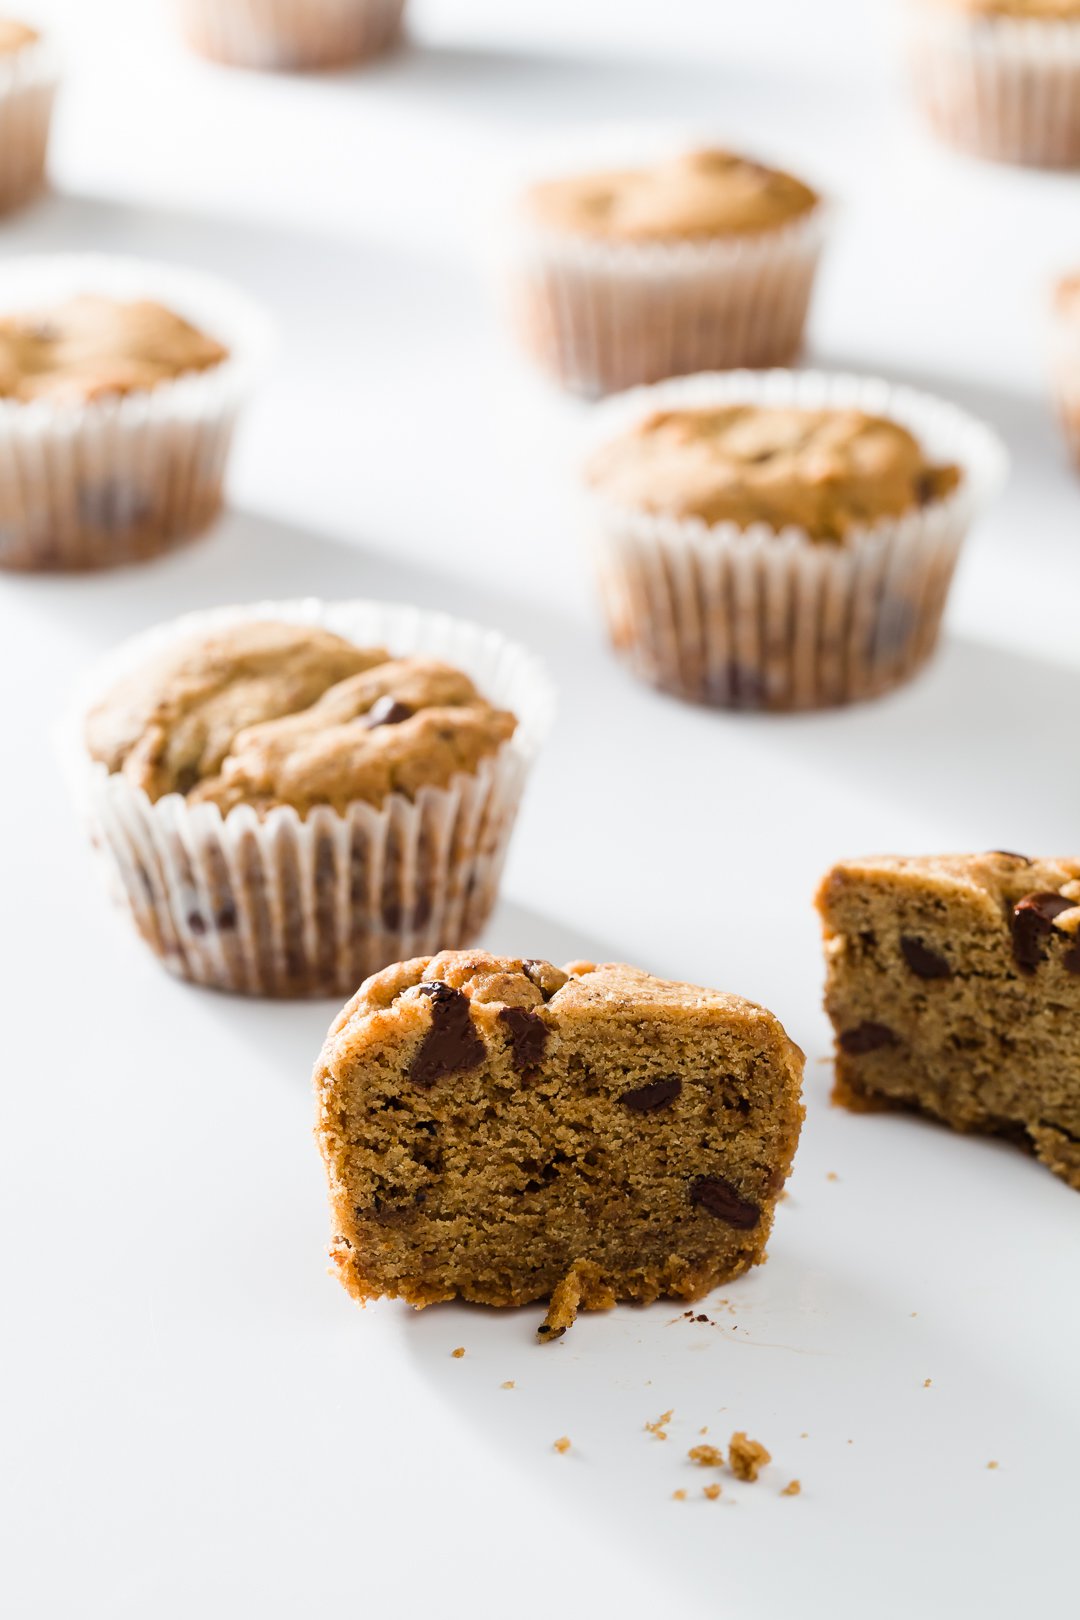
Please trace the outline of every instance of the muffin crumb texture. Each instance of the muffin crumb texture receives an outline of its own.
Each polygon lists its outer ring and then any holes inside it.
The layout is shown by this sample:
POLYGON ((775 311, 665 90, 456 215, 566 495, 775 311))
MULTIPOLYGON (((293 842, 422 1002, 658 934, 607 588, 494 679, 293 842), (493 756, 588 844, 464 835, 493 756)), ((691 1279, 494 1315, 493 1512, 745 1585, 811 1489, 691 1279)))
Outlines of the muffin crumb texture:
POLYGON ((330 1250, 342 1283, 359 1299, 388 1294, 419 1306, 456 1297, 502 1307, 549 1300, 548 1338, 566 1329, 577 1310, 607 1310, 618 1300, 652 1301, 664 1294, 692 1299, 763 1259, 776 1200, 790 1167, 800 1128, 802 1057, 770 1013, 732 996, 658 980, 626 965, 579 965, 569 976, 546 963, 458 952, 396 965, 367 981, 333 1025, 316 1070, 319 1139, 328 1171, 334 1236, 330 1250))
POLYGON ((739 1431, 733 1434, 729 1446, 729 1465, 732 1471, 740 1480, 751 1482, 757 1479, 761 1470, 771 1461, 771 1454, 761 1443, 748 1438, 745 1432, 739 1431))
POLYGON ((997 850, 986 855, 878 858, 842 863, 826 878, 817 900, 824 922, 827 965, 827 1008, 836 1030, 836 1101, 856 1109, 895 1108, 922 1111, 959 1130, 1000 1135, 1025 1147, 1073 1186, 1080 1190, 1080 861, 1035 859, 997 850))

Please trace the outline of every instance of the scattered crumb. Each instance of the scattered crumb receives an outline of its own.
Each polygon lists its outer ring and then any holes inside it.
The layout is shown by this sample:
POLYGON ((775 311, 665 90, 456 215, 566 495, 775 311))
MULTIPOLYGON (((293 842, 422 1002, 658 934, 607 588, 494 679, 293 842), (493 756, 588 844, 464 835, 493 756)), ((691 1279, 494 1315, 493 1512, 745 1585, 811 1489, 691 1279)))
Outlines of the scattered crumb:
POLYGON ((537 1337, 543 1342, 552 1342, 562 1337, 576 1319, 582 1295, 582 1280, 579 1270, 575 1265, 554 1288, 544 1320, 537 1330, 537 1337))
POLYGON ((809 1434, 806 1430, 800 1434, 799 1438, 808 1438, 809 1434))
POLYGON ((704 1467, 721 1467, 724 1462, 723 1452, 713 1445, 703 1444, 692 1447, 688 1453, 689 1460, 699 1466, 704 1467))
POLYGON ((698 1313, 694 1319, 698 1323, 710 1324, 710 1319, 705 1313, 698 1313))
POLYGON ((840 1179, 836 1172, 831 1171, 827 1173, 826 1179, 831 1182, 838 1182, 840 1179))
POLYGON ((646 1422, 644 1428, 656 1438, 662 1440, 667 1440, 666 1426, 671 1420, 673 1416, 673 1409, 670 1409, 653 1422, 646 1422))
POLYGON ((745 1432, 737 1431, 732 1436, 729 1445, 729 1464, 736 1477, 746 1481, 753 1481, 757 1479, 760 1469, 771 1461, 771 1455, 762 1444, 748 1438, 745 1432))
POLYGON ((465 1349, 463 1346, 459 1346, 451 1352, 454 1359, 459 1359, 465 1356, 465 1349))
POLYGON ((566 1454, 571 1448, 571 1442, 568 1437, 564 1436, 553 1442, 554 1449, 560 1454, 566 1454))
POLYGON ((782 1496, 789 1497, 798 1496, 801 1492, 801 1482, 798 1478, 792 1480, 778 1493, 782 1496))
POLYGON ((722 1493, 722 1487, 717 1482, 703 1487, 703 1495, 710 1500, 715 1500, 719 1498, 722 1493))
POLYGON ((699 1431, 699 1434, 704 1435, 708 1434, 708 1425, 704 1425, 699 1431))
POLYGON ((999 1463, 995 1460, 991 1460, 986 1465, 989 1470, 995 1470, 999 1468, 999 1463))
POLYGON ((682 1502, 686 1500, 687 1496, 687 1492, 683 1489, 676 1489, 672 1494, 673 1500, 682 1502))
POLYGON ((930 1388, 932 1384, 932 1380, 929 1378, 924 1379, 923 1388, 930 1388))
POLYGON ((914 1318, 918 1316, 918 1312, 914 1311, 913 1310, 910 1314, 912 1318, 914 1318))
POLYGON ((515 1388, 515 1380, 507 1380, 502 1383, 500 1387, 503 1389, 511 1389, 515 1388))

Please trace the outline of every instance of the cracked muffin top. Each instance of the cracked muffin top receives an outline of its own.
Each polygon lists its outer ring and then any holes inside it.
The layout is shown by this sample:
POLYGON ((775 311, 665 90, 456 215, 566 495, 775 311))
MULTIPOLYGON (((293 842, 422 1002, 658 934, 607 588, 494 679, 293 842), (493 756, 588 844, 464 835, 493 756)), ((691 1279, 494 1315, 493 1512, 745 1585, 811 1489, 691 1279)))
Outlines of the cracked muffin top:
POLYGON ((640 242, 750 234, 774 228, 809 212, 819 201, 815 192, 793 176, 729 152, 704 149, 645 167, 565 177, 535 184, 524 194, 525 215, 536 225, 562 234, 640 242))
POLYGON ((990 921, 1012 922, 1014 932, 1043 926, 1070 935, 1080 934, 1080 861, 1072 859, 1033 859, 1008 851, 993 851, 982 854, 933 856, 882 856, 842 862, 825 878, 818 895, 819 910, 850 886, 871 880, 898 895, 906 891, 917 891, 943 902, 961 897, 990 921))
POLYGON ((740 405, 665 410, 652 413, 596 452, 586 468, 586 480, 598 495, 620 507, 681 519, 698 519, 709 524, 732 523, 743 529, 761 522, 779 531, 793 525, 819 541, 841 541, 852 531, 889 517, 896 517, 949 495, 960 482, 959 468, 931 463, 913 436, 900 424, 853 410, 809 410, 740 405))
POLYGON ((23 401, 46 400, 52 403, 77 403, 150 390, 161 383, 217 366, 228 358, 228 350, 169 309, 153 301, 120 301, 97 295, 83 295, 41 311, 19 313, 0 318, 0 398, 23 401))
POLYGON ((378 807, 394 792, 412 799, 425 786, 446 787, 455 775, 473 772, 514 734, 516 717, 485 702, 466 674, 429 658, 395 658, 383 648, 362 648, 323 629, 275 622, 250 622, 185 641, 119 682, 87 717, 86 742, 92 757, 145 791, 151 800, 179 792, 192 804, 216 804, 224 813, 241 804, 251 805, 261 816, 276 806, 289 805, 303 815, 320 804, 341 811, 360 800, 378 807))
POLYGON ((11 54, 39 40, 41 36, 37 30, 25 23, 12 19, 0 18, 0 55, 11 54))
POLYGON ((938 2, 980 16, 1055 21, 1080 19, 1080 0, 938 0, 938 2))

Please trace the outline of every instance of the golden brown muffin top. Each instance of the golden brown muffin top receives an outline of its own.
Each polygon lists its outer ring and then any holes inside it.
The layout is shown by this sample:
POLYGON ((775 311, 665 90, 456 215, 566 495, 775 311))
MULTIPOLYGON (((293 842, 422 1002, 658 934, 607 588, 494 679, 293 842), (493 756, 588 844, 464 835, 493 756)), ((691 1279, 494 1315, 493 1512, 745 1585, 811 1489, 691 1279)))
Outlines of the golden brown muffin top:
POLYGON ((778 531, 794 525, 821 542, 842 540, 849 532, 886 517, 895 517, 949 494, 961 480, 957 467, 931 464, 912 435, 899 424, 854 410, 809 410, 739 405, 656 411, 595 453, 585 475, 595 491, 620 507, 711 524, 732 523, 743 529, 762 522, 778 531))
POLYGON ((37 42, 41 37, 38 31, 29 25, 13 19, 0 18, 0 55, 15 53, 28 45, 37 42))
POLYGON ((937 0, 957 9, 980 16, 1054 21, 1069 20, 1080 20, 1080 0, 937 0))
POLYGON ((534 223, 557 233, 623 241, 683 240, 758 233, 782 225, 810 211, 820 199, 797 178, 735 154, 717 150, 704 150, 661 161, 647 167, 565 177, 536 184, 525 194, 525 211, 534 223))
POLYGON ((411 798, 424 786, 445 787, 458 773, 470 773, 514 734, 515 716, 488 705, 465 674, 433 659, 392 657, 385 649, 361 648, 325 630, 273 622, 252 622, 186 641, 120 681, 87 718, 86 739, 90 755, 155 799, 178 791, 192 804, 213 803, 224 812, 246 803, 262 814, 279 805, 290 805, 303 815, 319 804, 341 811, 357 800, 380 806, 392 792, 411 798))
POLYGON ((225 361, 229 351, 165 306, 147 300, 124 302, 96 295, 76 296, 50 309, 0 317, 0 397, 22 401, 45 400, 56 403, 88 402, 103 397, 141 392, 188 373, 204 371, 225 361))

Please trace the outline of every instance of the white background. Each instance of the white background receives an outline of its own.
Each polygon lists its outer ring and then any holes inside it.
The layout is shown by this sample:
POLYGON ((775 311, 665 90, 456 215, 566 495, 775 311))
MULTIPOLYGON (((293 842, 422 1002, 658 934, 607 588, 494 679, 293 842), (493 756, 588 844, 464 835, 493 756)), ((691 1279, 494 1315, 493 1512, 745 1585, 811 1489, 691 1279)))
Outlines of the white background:
POLYGON ((187 58, 153 0, 57 0, 69 68, 55 144, 56 195, 0 229, 0 252, 104 248, 195 264, 233 278, 270 306, 282 332, 279 360, 237 447, 232 512, 213 538, 160 564, 96 578, 0 580, 5 790, 0 800, 2 1385, 0 1607, 18 1620, 399 1615, 704 1614, 861 1620, 1069 1610, 1077 1505, 1080 1198, 1015 1150, 899 1119, 857 1119, 830 1109, 813 886, 834 858, 875 850, 1012 848, 1054 854, 1080 846, 1080 480, 1066 468, 1045 393, 1045 306, 1050 278, 1080 260, 1080 180, 980 166, 933 147, 908 109, 891 10, 873 0, 416 0, 412 46, 368 72, 307 81, 229 74, 187 58), (322 1173, 310 1137, 309 1071, 333 1008, 236 1002, 173 983, 108 911, 53 765, 48 731, 77 670, 119 637, 189 607, 304 592, 414 600, 504 627, 546 655, 561 692, 560 723, 531 784, 489 945, 529 956, 617 958, 749 995, 772 1006, 807 1051, 807 1129, 766 1267, 705 1306, 715 1326, 689 1325, 664 1305, 582 1320, 558 1347, 534 1346, 537 1314, 353 1305, 325 1275, 322 1173), (812 322, 810 360, 913 381, 969 405, 1005 434, 1015 461, 1010 489, 970 542, 939 661, 902 695, 857 711, 801 719, 734 717, 689 709, 634 686, 604 650, 575 522, 569 469, 581 408, 552 395, 520 364, 501 331, 484 264, 493 200, 529 149, 567 124, 674 118, 788 159, 838 198, 838 217, 812 322), (736 1427, 764 1439, 777 1460, 760 1481, 707 1503, 685 1455, 704 1424, 721 1444, 736 1427), (673 1406, 666 1443, 642 1426, 673 1406))

